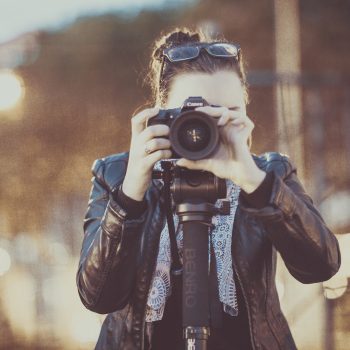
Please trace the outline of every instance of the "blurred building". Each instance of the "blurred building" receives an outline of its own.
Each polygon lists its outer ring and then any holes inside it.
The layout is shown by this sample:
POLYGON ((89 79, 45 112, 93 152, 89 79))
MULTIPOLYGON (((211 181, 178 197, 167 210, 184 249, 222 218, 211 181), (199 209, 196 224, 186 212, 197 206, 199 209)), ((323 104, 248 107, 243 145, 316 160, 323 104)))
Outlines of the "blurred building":
MULTIPOLYGON (((327 223, 340 238, 345 267, 350 255, 349 239, 344 234, 350 232, 348 209, 350 198, 350 78, 350 48, 348 44, 350 4, 344 0, 337 2, 337 6, 326 1, 306 0, 299 3, 297 21, 300 25, 299 52, 289 52, 294 46, 284 46, 285 53, 300 57, 294 68, 287 64, 276 72, 274 4, 272 0, 254 1, 203 0, 176 8, 142 11, 136 16, 114 13, 102 16, 82 18, 70 25, 55 31, 29 33, 0 46, 0 70, 10 71, 19 77, 25 93, 20 102, 11 109, 0 110, 0 305, 0 349, 91 349, 96 340, 103 317, 85 310, 80 302, 75 285, 75 275, 82 237, 82 222, 90 188, 91 164, 95 158, 129 149, 130 117, 136 108, 150 102, 150 90, 144 83, 150 51, 150 45, 160 32, 178 25, 198 25, 212 33, 224 33, 228 40, 241 43, 249 65, 250 103, 247 111, 255 123, 253 153, 280 149, 281 139, 302 161, 304 183, 327 223), (290 124, 290 113, 296 114, 297 123, 290 124), (302 140, 297 149, 293 146, 296 136, 302 140)), ((350 341, 348 269, 342 269, 330 283, 305 286, 292 279, 280 262, 277 281, 281 302, 300 350, 346 350, 350 341)), ((280 24, 286 31, 279 40, 289 34, 289 19, 283 19, 280 24)))

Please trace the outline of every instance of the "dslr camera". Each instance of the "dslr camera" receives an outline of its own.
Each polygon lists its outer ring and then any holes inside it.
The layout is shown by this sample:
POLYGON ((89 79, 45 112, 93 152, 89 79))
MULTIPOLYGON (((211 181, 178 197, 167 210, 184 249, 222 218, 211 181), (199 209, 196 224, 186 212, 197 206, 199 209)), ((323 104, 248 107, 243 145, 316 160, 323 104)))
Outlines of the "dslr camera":
POLYGON ((169 139, 171 144, 172 158, 176 159, 183 158, 193 160, 197 160, 209 157, 217 149, 219 142, 219 132, 217 124, 217 119, 205 113, 195 110, 195 108, 209 105, 207 101, 201 97, 188 97, 180 108, 166 109, 161 109, 157 115, 148 120, 147 126, 161 124, 167 124, 170 128, 169 139))

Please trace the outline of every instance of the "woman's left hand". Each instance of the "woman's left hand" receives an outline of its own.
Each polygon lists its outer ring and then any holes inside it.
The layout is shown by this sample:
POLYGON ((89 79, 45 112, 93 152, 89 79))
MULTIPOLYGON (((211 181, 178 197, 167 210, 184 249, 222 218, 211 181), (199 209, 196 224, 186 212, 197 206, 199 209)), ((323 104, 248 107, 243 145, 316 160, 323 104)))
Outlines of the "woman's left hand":
POLYGON ((261 183, 267 174, 256 166, 249 149, 248 140, 255 125, 243 110, 232 110, 225 107, 218 107, 204 106, 195 109, 218 119, 218 124, 220 135, 220 143, 218 148, 213 155, 209 158, 193 161, 182 158, 177 161, 177 165, 185 167, 189 169, 206 170, 223 179, 229 179, 242 188, 245 192, 250 193, 254 191, 261 183))

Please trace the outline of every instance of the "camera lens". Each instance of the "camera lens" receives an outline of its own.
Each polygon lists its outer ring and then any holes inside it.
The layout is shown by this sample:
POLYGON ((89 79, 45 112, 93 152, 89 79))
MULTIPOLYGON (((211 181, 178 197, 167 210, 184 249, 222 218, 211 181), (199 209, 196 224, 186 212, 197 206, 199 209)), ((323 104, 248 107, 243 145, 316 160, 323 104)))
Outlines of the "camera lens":
POLYGON ((180 127, 178 131, 178 135, 179 141, 183 147, 189 151, 194 152, 203 150, 204 148, 208 146, 210 139, 210 130, 207 124, 200 120, 194 119, 189 118, 189 120, 184 122, 180 127))
POLYGON ((169 138, 173 149, 177 156, 193 160, 203 159, 210 156, 217 146, 219 142, 219 134, 216 121, 214 118, 202 112, 194 111, 187 111, 182 113, 176 118, 171 126, 169 138))

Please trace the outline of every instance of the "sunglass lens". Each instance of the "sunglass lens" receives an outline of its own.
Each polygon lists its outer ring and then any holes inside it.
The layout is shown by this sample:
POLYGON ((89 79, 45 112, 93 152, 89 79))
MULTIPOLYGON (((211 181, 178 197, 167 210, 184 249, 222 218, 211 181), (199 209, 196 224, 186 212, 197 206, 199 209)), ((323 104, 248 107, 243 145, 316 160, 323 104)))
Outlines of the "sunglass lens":
POLYGON ((238 55, 238 49, 235 45, 223 43, 217 43, 209 46, 207 49, 209 53, 215 56, 226 57, 237 57, 238 55))
POLYGON ((199 53, 199 48, 194 46, 184 46, 180 47, 175 47, 171 49, 167 52, 167 55, 170 60, 171 61, 175 62, 185 60, 191 59, 197 57, 199 53))

